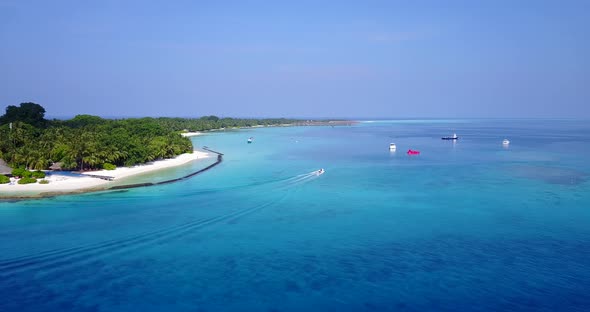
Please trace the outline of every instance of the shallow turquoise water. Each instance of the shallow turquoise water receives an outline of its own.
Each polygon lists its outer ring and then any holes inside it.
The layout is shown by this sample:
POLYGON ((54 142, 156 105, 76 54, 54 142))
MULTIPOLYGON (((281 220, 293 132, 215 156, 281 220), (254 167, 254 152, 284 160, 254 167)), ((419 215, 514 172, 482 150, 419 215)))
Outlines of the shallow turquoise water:
MULTIPOLYGON (((194 138, 196 147, 206 145, 225 154, 223 163, 206 173, 179 183, 132 190, 57 197, 50 199, 0 203, 0 311, 303 311, 586 311, 590 309, 590 124, 584 121, 471 120, 373 121, 350 127, 314 127, 270 128, 214 133, 194 138), (461 137, 457 143, 439 140, 455 132, 461 137), (421 150, 421 155, 410 157, 404 153, 409 148, 421 150), (319 177, 308 173, 323 167, 327 172, 319 177), (389 142, 397 143, 397 152, 389 153, 389 142), (502 148, 501 140, 510 139, 510 147, 502 148), (245 143, 253 135, 254 144, 245 143)), ((153 177, 161 179, 205 165, 201 164, 153 177)))

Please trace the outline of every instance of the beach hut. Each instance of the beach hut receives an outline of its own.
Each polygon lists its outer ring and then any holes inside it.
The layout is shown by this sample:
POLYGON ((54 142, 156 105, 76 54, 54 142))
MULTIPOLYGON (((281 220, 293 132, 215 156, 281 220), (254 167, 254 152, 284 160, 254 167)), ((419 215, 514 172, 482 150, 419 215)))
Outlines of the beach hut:
POLYGON ((61 162, 56 162, 52 164, 49 168, 51 170, 63 170, 62 167, 63 163, 61 162))
POLYGON ((9 167, 3 159, 0 159, 0 175, 11 175, 12 171, 12 168, 9 167))

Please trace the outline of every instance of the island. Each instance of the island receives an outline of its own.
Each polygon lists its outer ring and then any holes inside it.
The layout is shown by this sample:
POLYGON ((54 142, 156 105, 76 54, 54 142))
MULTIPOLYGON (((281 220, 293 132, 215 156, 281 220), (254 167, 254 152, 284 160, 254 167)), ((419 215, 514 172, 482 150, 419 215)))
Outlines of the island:
POLYGON ((45 119, 45 109, 39 104, 29 102, 14 106, 8 106, 4 115, 0 116, 0 198, 29 197, 36 197, 50 194, 79 192, 104 189, 115 180, 130 176, 181 165, 212 156, 210 152, 194 150, 190 137, 206 131, 225 129, 267 126, 294 125, 298 120, 281 118, 273 119, 255 119, 221 118, 214 116, 206 116, 199 118, 140 118, 108 119, 90 115, 79 115, 67 120, 45 119), (76 172, 76 175, 56 175, 46 176, 46 172, 76 172))

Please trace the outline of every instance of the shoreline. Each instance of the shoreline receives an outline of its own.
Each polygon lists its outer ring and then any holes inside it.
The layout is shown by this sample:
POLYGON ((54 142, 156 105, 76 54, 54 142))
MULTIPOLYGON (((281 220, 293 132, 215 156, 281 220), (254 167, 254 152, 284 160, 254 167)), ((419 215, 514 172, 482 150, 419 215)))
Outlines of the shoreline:
POLYGON ((208 158, 212 156, 210 153, 199 151, 193 151, 193 153, 187 153, 179 155, 174 158, 154 161, 150 163, 128 167, 119 167, 113 170, 103 170, 83 172, 77 176, 73 176, 56 171, 53 171, 44 179, 50 181, 49 184, 40 184, 38 183, 21 185, 16 183, 14 185, 4 184, 0 184, 0 199, 4 200, 53 197, 52 196, 93 192, 106 190, 116 185, 122 179, 166 169, 177 167, 192 162, 208 158), (107 177, 114 178, 110 181, 100 177, 107 177))
POLYGON ((208 153, 199 151, 193 151, 193 153, 187 153, 179 155, 174 158, 159 160, 144 164, 138 165, 131 167, 118 167, 114 170, 102 170, 81 172, 81 174, 96 177, 100 176, 105 177, 111 177, 115 180, 164 169, 182 165, 192 161, 201 159, 212 156, 208 153))
POLYGON ((179 133, 182 135, 180 136, 186 137, 190 137, 202 135, 204 133, 200 132, 196 131, 197 132, 185 132, 179 133))
MULTIPOLYGON (((76 176, 65 174, 61 175, 59 171, 48 171, 51 173, 44 179, 50 181, 47 185, 38 183, 30 184, 0 184, 0 201, 48 198, 55 196, 114 190, 123 184, 118 183, 121 179, 130 177, 137 176, 183 165, 190 162, 210 157, 214 154, 223 155, 214 151, 205 152, 193 150, 193 153, 185 153, 170 159, 159 160, 132 167, 118 167, 114 170, 102 170, 81 172, 76 176)), ((202 131, 195 131, 180 133, 185 137, 191 137, 204 135, 208 133, 231 130, 242 130, 269 127, 325 126, 351 126, 359 121, 336 120, 328 121, 317 120, 319 121, 308 120, 289 124, 271 125, 258 125, 254 126, 213 129, 202 131)), ((139 186, 153 185, 159 183, 146 182, 132 184, 139 186)), ((196 174, 192 172, 189 176, 196 174)))
POLYGON ((221 132, 230 130, 244 130, 262 128, 287 127, 295 127, 318 126, 351 126, 361 123, 357 120, 302 120, 297 122, 284 124, 264 125, 244 126, 240 126, 224 128, 218 128, 199 131, 187 132, 180 133, 182 136, 189 137, 195 136, 204 135, 211 132, 221 132))

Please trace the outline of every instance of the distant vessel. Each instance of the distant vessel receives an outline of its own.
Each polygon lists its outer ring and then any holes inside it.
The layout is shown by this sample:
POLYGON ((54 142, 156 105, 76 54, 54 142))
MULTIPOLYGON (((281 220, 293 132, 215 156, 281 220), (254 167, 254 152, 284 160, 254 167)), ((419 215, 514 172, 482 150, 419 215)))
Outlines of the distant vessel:
POLYGON ((502 145, 506 146, 510 144, 510 141, 508 139, 504 139, 502 142, 502 145))
POLYGON ((253 142, 253 137, 249 137, 251 138, 248 138, 247 143, 249 143, 249 144, 253 142))
POLYGON ((315 172, 317 174, 315 175, 320 175, 324 173, 326 171, 322 168, 320 169, 315 172))
POLYGON ((390 151, 395 151, 396 149, 396 144, 394 143, 390 143, 389 148, 390 151))
POLYGON ((408 155, 419 155, 420 153, 420 151, 414 150, 409 149, 407 152, 408 155))
POLYGON ((456 140, 458 139, 458 135, 457 137, 456 133, 454 133, 453 136, 449 137, 443 137, 440 139, 445 140, 456 140))

